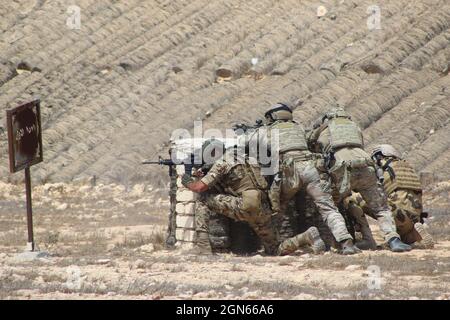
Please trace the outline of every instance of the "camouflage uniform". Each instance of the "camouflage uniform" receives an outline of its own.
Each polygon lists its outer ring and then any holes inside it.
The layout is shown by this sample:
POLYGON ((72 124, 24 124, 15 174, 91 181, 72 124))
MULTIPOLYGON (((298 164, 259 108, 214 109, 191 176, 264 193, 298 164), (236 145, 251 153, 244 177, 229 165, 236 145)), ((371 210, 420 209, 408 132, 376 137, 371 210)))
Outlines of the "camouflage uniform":
POLYGON ((387 203, 387 198, 382 188, 378 183, 375 166, 370 156, 363 149, 363 140, 361 131, 348 117, 337 117, 337 120, 331 120, 323 123, 318 127, 312 130, 309 136, 309 144, 330 159, 329 172, 334 185, 333 197, 336 203, 340 203, 345 198, 350 195, 352 190, 359 192, 378 221, 380 228, 384 235, 386 242, 394 238, 399 238, 392 215, 387 203), (331 159, 330 155, 335 158, 331 159))
MULTIPOLYGON (((416 223, 421 222, 421 196, 420 194, 404 190, 399 190, 391 193, 388 197, 388 203, 393 215, 398 233, 401 239, 404 243, 411 244, 422 240, 421 236, 414 227, 416 223)), ((349 214, 354 218, 358 228, 369 229, 369 225, 366 219, 360 219, 361 216, 368 215, 375 218, 374 212, 369 208, 359 193, 354 193, 344 200, 344 207, 349 214)))
MULTIPOLYGON (((379 166, 385 168, 382 179, 385 191, 388 195, 388 204, 392 212, 398 234, 403 242, 410 244, 424 240, 423 243, 426 247, 432 247, 433 243, 431 236, 422 229, 423 218, 422 191, 421 185, 418 177, 413 168, 404 160, 393 158, 385 158, 379 161, 379 166)), ((353 202, 355 206, 367 214, 373 217, 374 213, 362 198, 354 193, 348 201, 353 202)), ((358 222, 364 224, 364 222, 358 222)))
POLYGON ((388 195, 388 201, 391 208, 398 232, 403 242, 410 244, 416 242, 423 240, 415 228, 414 230, 414 225, 419 222, 421 222, 422 206, 422 196, 420 193, 409 190, 397 190, 388 195))
POLYGON ((277 231, 272 221, 272 212, 265 191, 267 187, 266 180, 261 176, 259 166, 255 165, 250 165, 248 159, 240 158, 231 148, 225 153, 224 157, 216 162, 206 176, 200 180, 209 187, 214 186, 221 190, 225 193, 218 194, 204 193, 200 197, 196 204, 196 233, 208 233, 208 228, 209 218, 212 212, 218 213, 228 217, 236 221, 244 221, 248 223, 261 240, 267 254, 275 255, 277 254, 282 255, 291 253, 303 245, 311 244, 311 239, 305 233, 286 240, 280 243, 277 231))
POLYGON ((383 184, 387 194, 389 203, 400 235, 406 242, 411 243, 421 240, 420 236, 414 228, 414 223, 423 222, 422 217, 423 208, 422 203, 422 187, 418 176, 414 170, 407 161, 393 158, 388 158, 379 161, 379 165, 390 169, 384 171, 383 178, 383 184))
POLYGON ((305 132, 302 126, 293 121, 287 120, 279 120, 259 129, 250 137, 249 145, 255 145, 257 140, 260 145, 266 145, 268 149, 272 144, 273 134, 278 133, 278 146, 276 146, 279 153, 279 158, 280 164, 279 171, 276 175, 269 192, 269 196, 274 210, 283 213, 285 212, 287 204, 303 189, 313 200, 323 220, 329 227, 335 239, 339 242, 352 239, 346 227, 345 220, 339 212, 333 201, 331 194, 331 187, 329 181, 321 178, 316 166, 316 162, 319 157, 310 152, 307 147, 305 132))

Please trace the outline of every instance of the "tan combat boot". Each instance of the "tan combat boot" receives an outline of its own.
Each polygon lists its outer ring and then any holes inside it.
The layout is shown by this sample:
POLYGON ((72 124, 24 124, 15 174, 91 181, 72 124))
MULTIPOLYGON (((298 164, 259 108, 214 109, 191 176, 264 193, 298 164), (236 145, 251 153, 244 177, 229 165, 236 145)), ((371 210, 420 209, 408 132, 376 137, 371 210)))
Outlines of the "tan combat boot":
POLYGON ((356 224, 359 228, 362 236, 362 240, 355 243, 356 247, 362 250, 377 250, 377 245, 375 241, 366 216, 361 206, 357 205, 356 203, 350 202, 348 205, 348 211, 351 216, 356 220, 356 224))
POLYGON ((212 254, 212 250, 209 238, 209 234, 205 232, 197 232, 196 235, 196 240, 195 245, 194 252, 200 255, 210 255, 212 254))
POLYGON ((367 224, 367 226, 363 225, 362 227, 361 225, 360 231, 362 236, 362 240, 357 242, 356 241, 356 245, 359 249, 364 250, 375 250, 377 249, 377 245, 370 228, 367 224))
POLYGON ((361 250, 357 247, 354 244, 353 239, 347 239, 340 242, 342 248, 341 253, 341 254, 346 255, 351 255, 361 253, 361 250))
POLYGON ((414 224, 414 228, 419 234, 422 239, 420 242, 423 246, 425 248, 430 249, 434 247, 434 242, 432 237, 425 228, 424 225, 418 222, 414 224))
POLYGON ((314 254, 318 254, 323 252, 327 249, 326 248, 324 241, 321 239, 319 231, 316 227, 310 227, 305 233, 307 234, 309 242, 310 245, 313 250, 314 254))
POLYGON ((279 255, 286 255, 294 252, 301 247, 306 245, 310 245, 314 253, 318 254, 326 250, 325 244, 321 238, 318 229, 315 227, 311 227, 306 231, 282 242, 279 247, 278 252, 279 255))

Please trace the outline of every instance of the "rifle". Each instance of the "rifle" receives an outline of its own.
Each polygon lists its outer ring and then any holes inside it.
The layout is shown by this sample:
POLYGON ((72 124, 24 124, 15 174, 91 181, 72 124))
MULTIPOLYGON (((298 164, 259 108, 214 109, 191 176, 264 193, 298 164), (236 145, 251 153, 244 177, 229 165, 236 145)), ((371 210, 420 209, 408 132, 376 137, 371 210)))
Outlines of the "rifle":
MULTIPOLYGON (((176 242, 176 203, 177 181, 177 176, 175 168, 176 165, 184 165, 185 173, 191 176, 193 168, 200 168, 203 166, 200 164, 194 164, 195 157, 193 152, 191 155, 187 157, 184 161, 180 162, 175 162, 171 159, 164 159, 159 156, 157 160, 144 160, 140 163, 147 164, 165 166, 169 166, 170 187, 169 196, 170 202, 170 206, 169 221, 166 240, 166 246, 170 248, 174 246, 176 242)), ((170 151, 168 155, 171 155, 170 151)))
POLYGON ((235 131, 241 130, 244 132, 242 133, 247 133, 248 131, 252 129, 256 129, 263 126, 263 120, 259 119, 257 120, 256 120, 254 125, 250 125, 245 123, 237 123, 232 126, 232 129, 235 131))
MULTIPOLYGON (((169 195, 170 206, 169 213, 169 220, 166 239, 165 241, 168 248, 173 248, 176 242, 176 201, 177 181, 177 177, 175 167, 175 165, 171 159, 162 159, 161 157, 156 161, 146 160, 142 161, 142 164, 154 164, 170 166, 169 167, 170 186, 169 195)), ((169 150, 169 155, 171 154, 169 150)))
MULTIPOLYGON (((158 160, 144 160, 140 163, 145 164, 156 164, 162 166, 169 166, 170 188, 169 195, 170 205, 169 220, 167 232, 166 242, 166 246, 170 248, 174 246, 176 242, 176 204, 177 182, 177 176, 175 168, 176 164, 184 165, 186 174, 191 175, 194 164, 194 154, 191 154, 190 159, 189 158, 184 161, 180 163, 175 163, 170 159, 164 159, 159 156, 158 160)), ((169 156, 171 153, 169 150, 169 156)))
POLYGON ((144 160, 140 163, 143 164, 153 164, 169 166, 169 175, 172 176, 173 174, 172 170, 173 170, 175 165, 184 165, 185 171, 186 174, 190 175, 192 174, 192 170, 194 167, 198 167, 194 164, 194 154, 191 154, 188 158, 180 163, 176 163, 171 159, 163 159, 160 155, 158 160, 144 160))
POLYGON ((324 164, 326 169, 329 170, 331 169, 333 161, 335 160, 334 152, 332 150, 324 155, 324 164))

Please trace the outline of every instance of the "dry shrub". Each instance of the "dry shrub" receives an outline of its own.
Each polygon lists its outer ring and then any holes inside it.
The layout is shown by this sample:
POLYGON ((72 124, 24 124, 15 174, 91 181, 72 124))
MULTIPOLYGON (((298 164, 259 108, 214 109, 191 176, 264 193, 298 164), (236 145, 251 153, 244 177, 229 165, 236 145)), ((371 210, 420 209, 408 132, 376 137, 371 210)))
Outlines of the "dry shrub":
POLYGON ((141 233, 137 233, 131 237, 125 236, 122 242, 117 243, 115 247, 119 249, 132 249, 140 247, 149 244, 153 244, 155 250, 160 250, 164 248, 165 244, 165 235, 162 229, 152 231, 149 235, 145 235, 141 233))

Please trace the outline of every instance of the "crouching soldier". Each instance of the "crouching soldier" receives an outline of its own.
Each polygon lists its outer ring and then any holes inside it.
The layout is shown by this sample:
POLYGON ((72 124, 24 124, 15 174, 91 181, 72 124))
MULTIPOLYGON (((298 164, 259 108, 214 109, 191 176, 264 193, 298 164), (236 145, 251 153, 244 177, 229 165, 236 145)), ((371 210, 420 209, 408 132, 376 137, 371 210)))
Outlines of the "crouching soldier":
POLYGON ((431 236, 425 229, 423 223, 423 218, 427 217, 427 213, 423 213, 422 196, 422 189, 419 177, 415 171, 409 163, 401 157, 400 153, 392 146, 387 144, 382 144, 374 148, 372 152, 372 158, 375 160, 380 171, 378 175, 380 181, 384 186, 385 191, 388 197, 388 203, 393 215, 398 232, 403 242, 410 244, 420 242, 422 247, 431 248, 435 245, 431 236))
MULTIPOLYGON (((272 213, 266 192, 268 186, 256 161, 248 158, 245 153, 237 148, 230 148, 225 151, 221 158, 214 162, 207 174, 197 181, 188 175, 182 175, 182 184, 192 191, 202 194, 196 204, 196 245, 198 252, 206 254, 211 253, 211 247, 209 241, 208 225, 210 213, 214 212, 239 221, 247 222, 260 239, 267 255, 285 255, 293 252, 302 246, 310 245, 316 254, 325 250, 325 245, 319 235, 317 228, 313 227, 305 232, 280 243, 276 228, 272 221, 272 213), (220 193, 206 192, 215 187, 220 193)), ((204 156, 211 140, 205 142, 202 148, 204 156)))
POLYGON ((335 201, 340 204, 343 199, 350 195, 352 190, 359 192, 369 208, 373 211, 386 240, 391 250, 395 252, 402 252, 411 250, 410 246, 402 242, 399 235, 396 231, 395 223, 388 205, 386 196, 382 188, 378 183, 375 165, 369 154, 364 151, 364 146, 363 137, 360 128, 352 121, 350 116, 340 107, 332 110, 323 116, 315 125, 309 136, 309 141, 310 145, 314 150, 323 154, 327 160, 325 166, 329 173, 334 184, 335 192, 335 201))
POLYGON ((352 237, 348 231, 343 217, 339 212, 332 199, 330 185, 327 180, 321 178, 316 166, 317 155, 309 151, 304 128, 301 124, 294 121, 292 109, 285 104, 279 103, 270 107, 265 114, 266 125, 258 129, 249 139, 249 146, 263 146, 270 152, 272 160, 276 154, 279 162, 279 169, 275 176, 270 188, 269 194, 272 207, 278 214, 283 215, 289 201, 303 191, 310 196, 317 208, 318 213, 328 227, 341 248, 341 253, 345 255, 360 253, 359 249, 354 245, 352 237))

